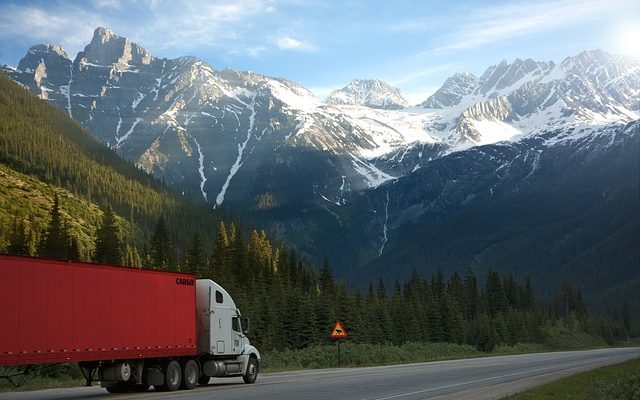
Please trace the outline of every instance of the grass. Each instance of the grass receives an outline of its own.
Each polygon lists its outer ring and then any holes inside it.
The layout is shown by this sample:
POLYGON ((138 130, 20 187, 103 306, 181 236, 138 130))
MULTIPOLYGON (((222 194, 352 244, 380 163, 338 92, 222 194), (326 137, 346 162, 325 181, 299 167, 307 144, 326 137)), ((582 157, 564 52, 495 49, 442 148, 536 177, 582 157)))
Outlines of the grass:
MULTIPOLYGON (((13 377, 13 384, 6 379, 0 379, 0 392, 26 391, 44 389, 82 386, 84 383, 79 367, 75 364, 56 364, 40 370, 26 376, 17 376, 13 377), (14 383, 21 383, 15 387, 14 383)), ((22 367, 0 367, 0 375, 13 375, 22 371, 22 367)))
POLYGON ((609 347, 605 340, 601 337, 591 335, 585 332, 578 330, 572 330, 562 326, 546 326, 543 328, 544 342, 548 348, 555 350, 577 350, 598 348, 609 347))
POLYGON ((640 357, 622 363, 598 368, 561 379, 506 398, 503 400, 581 400, 585 399, 594 400, 640 400, 640 357))
MULTIPOLYGON (((442 343, 407 343, 399 346, 387 345, 359 344, 344 341, 341 345, 341 367, 362 367, 435 361, 501 355, 532 353, 551 350, 542 344, 518 344, 514 346, 499 346, 491 353, 486 353, 476 350, 474 346, 464 344, 442 343)), ((338 357, 337 344, 322 346, 314 346, 302 349, 267 352, 263 355, 261 369, 265 372, 274 372, 303 369, 330 368, 338 367, 338 357)))
MULTIPOLYGON (((341 367, 358 367, 395 364, 461 358, 476 357, 485 353, 478 352, 473 346, 447 343, 408 343, 398 346, 387 345, 357 344, 344 341, 341 345, 341 367)), ((301 349, 276 351, 264 353, 261 369, 266 372, 306 369, 338 367, 338 358, 337 345, 327 345, 325 346, 314 346, 301 349)))

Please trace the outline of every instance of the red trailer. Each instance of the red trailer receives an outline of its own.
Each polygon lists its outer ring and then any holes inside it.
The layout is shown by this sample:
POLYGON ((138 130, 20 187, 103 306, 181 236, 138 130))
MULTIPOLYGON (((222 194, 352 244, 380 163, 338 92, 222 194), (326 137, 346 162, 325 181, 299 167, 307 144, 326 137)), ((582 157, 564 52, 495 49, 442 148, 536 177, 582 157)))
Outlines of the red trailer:
POLYGON ((190 275, 156 271, 16 256, 1 256, 0 261, 0 302, 2 308, 0 322, 0 365, 66 362, 197 355, 196 332, 195 279, 190 275), (176 284, 181 281, 192 284, 176 284))
POLYGON ((25 365, 67 362, 78 362, 89 385, 96 379, 110 392, 118 392, 146 390, 151 385, 161 390, 189 389, 208 382, 211 376, 221 377, 242 376, 247 383, 256 382, 260 353, 250 344, 240 323, 240 313, 228 292, 211 280, 197 280, 189 274, 0 254, 0 365, 25 365))

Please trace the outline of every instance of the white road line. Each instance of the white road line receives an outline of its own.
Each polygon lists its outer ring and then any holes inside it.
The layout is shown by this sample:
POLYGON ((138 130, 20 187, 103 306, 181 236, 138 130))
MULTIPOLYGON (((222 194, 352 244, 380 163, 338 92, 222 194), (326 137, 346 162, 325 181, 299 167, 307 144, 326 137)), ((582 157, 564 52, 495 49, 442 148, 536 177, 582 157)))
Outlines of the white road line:
POLYGON ((419 394, 466 385, 470 384, 484 382, 504 378, 521 375, 537 372, 555 369, 565 369, 582 365, 590 365, 591 361, 585 362, 564 365, 541 368, 493 377, 486 378, 449 385, 433 388, 412 392, 371 399, 369 400, 388 400, 419 394))

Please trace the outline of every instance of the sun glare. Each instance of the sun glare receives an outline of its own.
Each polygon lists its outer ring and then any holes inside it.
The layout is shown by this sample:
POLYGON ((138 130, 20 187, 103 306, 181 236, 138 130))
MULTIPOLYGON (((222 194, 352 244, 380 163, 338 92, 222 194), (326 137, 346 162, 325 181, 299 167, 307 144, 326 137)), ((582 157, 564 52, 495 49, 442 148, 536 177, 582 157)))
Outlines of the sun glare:
POLYGON ((620 27, 616 32, 614 40, 615 52, 635 57, 636 58, 640 58, 640 24, 628 24, 620 27))

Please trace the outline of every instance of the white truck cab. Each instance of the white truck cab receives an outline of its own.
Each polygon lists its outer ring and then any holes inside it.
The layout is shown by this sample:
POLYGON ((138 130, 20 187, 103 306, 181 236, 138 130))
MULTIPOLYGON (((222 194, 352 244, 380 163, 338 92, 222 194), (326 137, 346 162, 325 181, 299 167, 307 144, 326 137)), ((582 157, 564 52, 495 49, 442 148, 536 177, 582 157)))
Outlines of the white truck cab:
POLYGON ((243 376, 246 383, 252 383, 256 380, 259 368, 260 355, 257 349, 251 345, 246 335, 249 326, 242 327, 241 315, 232 298, 225 289, 212 280, 200 279, 196 281, 196 302, 198 331, 198 350, 201 362, 201 374, 200 385, 208 382, 210 377, 224 377, 243 376))

